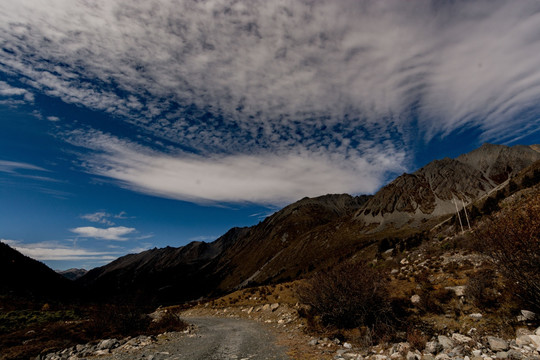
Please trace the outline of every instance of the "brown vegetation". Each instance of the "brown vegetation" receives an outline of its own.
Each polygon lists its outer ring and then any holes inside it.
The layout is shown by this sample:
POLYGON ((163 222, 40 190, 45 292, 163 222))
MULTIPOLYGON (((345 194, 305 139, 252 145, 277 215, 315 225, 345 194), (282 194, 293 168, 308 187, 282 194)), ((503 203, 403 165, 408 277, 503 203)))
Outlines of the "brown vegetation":
POLYGON ((479 245, 490 257, 507 280, 507 284, 530 310, 540 313, 540 191, 536 191, 529 195, 528 201, 520 202, 520 206, 510 206, 491 219, 486 221, 485 225, 476 234, 479 245))
POLYGON ((319 272, 308 281, 306 285, 299 288, 299 296, 302 303, 308 305, 309 309, 306 314, 311 321, 312 326, 322 325, 322 326, 348 329, 361 327, 367 329, 377 337, 384 336, 394 323, 394 319, 387 286, 387 281, 381 272, 371 267, 361 264, 345 264, 325 272, 319 272))
POLYGON ((10 319, 10 327, 3 327, 0 339, 0 359, 27 359, 36 356, 41 353, 46 353, 63 349, 78 344, 82 344, 106 338, 123 338, 128 336, 147 335, 154 335, 168 331, 180 331, 186 329, 188 325, 176 314, 172 312, 167 312, 157 321, 153 321, 146 313, 148 309, 127 305, 103 305, 87 308, 82 308, 62 310, 57 310, 45 308, 41 311, 18 310, 2 313, 2 319, 10 319))

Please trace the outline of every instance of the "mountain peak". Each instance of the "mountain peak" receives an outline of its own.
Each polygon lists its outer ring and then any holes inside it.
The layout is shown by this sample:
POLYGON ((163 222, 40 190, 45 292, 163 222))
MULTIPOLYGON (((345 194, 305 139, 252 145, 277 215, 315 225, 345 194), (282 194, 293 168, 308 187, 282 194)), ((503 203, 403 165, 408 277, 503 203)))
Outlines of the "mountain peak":
POLYGON ((540 160, 540 146, 536 145, 528 146, 518 145, 510 147, 503 145, 484 143, 481 147, 460 156, 455 159, 445 158, 433 161, 412 174, 404 174, 397 178, 374 195, 357 214, 357 218, 361 219, 367 223, 378 223, 382 225, 389 222, 400 227, 411 220, 418 220, 451 213, 455 211, 454 198, 462 200, 467 203, 489 192, 512 176, 536 161, 540 160))

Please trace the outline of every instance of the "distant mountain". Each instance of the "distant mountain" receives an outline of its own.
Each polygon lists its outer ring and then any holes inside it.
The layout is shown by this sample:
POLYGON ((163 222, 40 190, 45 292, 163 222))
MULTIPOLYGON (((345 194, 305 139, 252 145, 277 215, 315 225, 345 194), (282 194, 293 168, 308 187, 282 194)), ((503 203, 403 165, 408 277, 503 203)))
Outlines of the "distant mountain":
POLYGON ((42 263, 26 256, 4 243, 0 242, 0 272, 1 276, 0 287, 0 295, 7 295, 18 296, 28 298, 61 300, 76 297, 76 288, 72 282, 54 271, 42 263))
POLYGON ((166 301, 170 299, 175 301, 187 300, 214 293, 224 292, 250 282, 266 282, 276 278, 275 267, 290 267, 286 275, 283 271, 276 276, 285 277, 295 275, 319 260, 324 261, 328 256, 315 256, 305 262, 303 254, 310 254, 308 249, 303 250, 298 239, 316 229, 320 229, 339 219, 352 216, 369 197, 365 196, 355 197, 348 195, 328 195, 315 198, 305 198, 277 212, 257 225, 249 228, 234 228, 212 243, 194 242, 179 248, 166 248, 149 250, 141 253, 124 256, 105 266, 91 270, 76 282, 89 289, 89 294, 102 294, 106 296, 131 294, 144 300, 166 301), (277 252, 283 256, 275 256, 277 252), (287 247, 290 251, 283 252, 287 247))
POLYGON ((212 243, 198 242, 193 242, 185 246, 177 248, 168 247, 160 249, 155 248, 138 254, 132 254, 124 256, 107 265, 93 269, 77 280, 77 283, 86 288, 91 297, 97 295, 104 298, 121 297, 127 295, 132 296, 134 300, 149 301, 163 301, 168 299, 183 300, 189 300, 211 292, 217 285, 217 279, 211 266, 212 261, 248 230, 247 228, 234 228, 212 243))
POLYGON ((80 269, 72 268, 67 270, 61 271, 57 270, 56 272, 61 275, 70 280, 75 280, 81 277, 87 273, 87 270, 84 269, 80 269))
POLYGON ((305 198, 282 209, 255 226, 244 228, 234 228, 212 243, 194 242, 179 248, 155 249, 122 257, 107 265, 90 271, 76 282, 88 288, 90 294, 100 294, 104 297, 125 296, 164 303, 195 299, 200 297, 217 295, 250 285, 274 283, 295 279, 314 271, 327 269, 350 257, 372 259, 376 255, 378 242, 386 238, 421 241, 423 234, 441 221, 441 217, 455 213, 454 199, 460 208, 501 188, 508 180, 535 162, 540 161, 540 146, 508 146, 485 144, 478 149, 454 159, 445 159, 433 161, 412 174, 403 174, 372 196, 328 195, 315 198, 305 198))

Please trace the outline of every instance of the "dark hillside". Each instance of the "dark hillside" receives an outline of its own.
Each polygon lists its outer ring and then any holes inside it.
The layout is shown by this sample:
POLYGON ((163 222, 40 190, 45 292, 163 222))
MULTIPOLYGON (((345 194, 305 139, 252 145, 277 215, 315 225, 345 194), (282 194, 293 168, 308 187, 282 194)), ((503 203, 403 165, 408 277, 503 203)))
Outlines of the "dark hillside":
POLYGON ((2 274, 2 278, 0 282, 0 295, 23 297, 28 299, 43 300, 61 300, 72 299, 77 296, 76 288, 73 282, 65 278, 40 262, 25 256, 5 243, 0 242, 0 274, 2 274))

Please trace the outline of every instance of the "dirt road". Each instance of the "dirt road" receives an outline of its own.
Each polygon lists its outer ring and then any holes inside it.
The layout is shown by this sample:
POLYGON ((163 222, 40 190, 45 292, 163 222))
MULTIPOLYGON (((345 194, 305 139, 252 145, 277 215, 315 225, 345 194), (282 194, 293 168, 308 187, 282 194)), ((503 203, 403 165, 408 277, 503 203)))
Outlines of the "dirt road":
POLYGON ((175 359, 198 360, 284 360, 289 358, 286 354, 285 349, 277 346, 274 337, 257 322, 242 319, 220 318, 209 318, 188 318, 188 322, 194 324, 198 327, 196 334, 189 336, 172 334, 167 339, 163 339, 156 343, 148 346, 135 353, 117 353, 99 357, 100 360, 127 360, 135 359, 156 360, 175 359))

